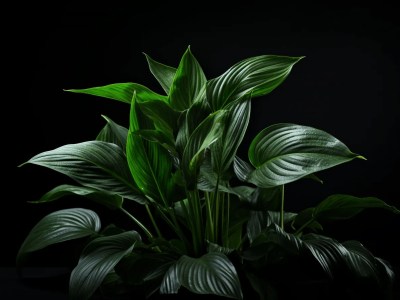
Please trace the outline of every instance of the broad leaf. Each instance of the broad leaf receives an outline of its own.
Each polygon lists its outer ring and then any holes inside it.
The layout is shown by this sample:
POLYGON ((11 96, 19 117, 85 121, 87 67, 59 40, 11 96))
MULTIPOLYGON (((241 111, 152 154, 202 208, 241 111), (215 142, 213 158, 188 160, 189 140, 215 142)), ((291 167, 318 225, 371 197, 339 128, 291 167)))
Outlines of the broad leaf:
POLYGON ((169 97, 171 106, 176 110, 181 111, 188 109, 195 101, 202 89, 206 83, 206 78, 198 62, 193 55, 190 50, 190 48, 188 48, 182 57, 179 65, 176 71, 174 79, 169 92, 169 97))
POLYGON ((30 159, 27 163, 43 166, 64 174, 70 177, 82 185, 98 190, 118 195, 125 198, 130 199, 143 204, 145 200, 133 180, 129 170, 124 152, 120 147, 114 144, 100 141, 89 141, 81 143, 65 145, 50 151, 44 152, 37 155, 30 159))
POLYGON ((146 54, 145 54, 149 67, 149 68, 151 72, 160 84, 166 93, 168 95, 175 76, 176 70, 175 68, 171 67, 155 61, 146 54))
POLYGON ((251 94, 252 98, 268 94, 283 82, 290 72, 294 64, 299 61, 301 57, 274 56, 272 55, 263 55, 245 59, 235 64, 220 76, 207 82, 207 98, 214 112, 224 108, 239 99, 246 94, 251 94))
POLYGON ((130 231, 115 235, 98 238, 90 242, 85 248, 76 267, 72 270, 69 287, 70 285, 69 295, 71 299, 89 299, 101 284, 106 275, 112 271, 117 263, 125 256, 132 251, 136 243, 141 241, 140 235, 134 231, 130 231))
POLYGON ((310 174, 327 169, 349 161, 355 158, 364 158, 359 155, 352 152, 339 140, 325 132, 311 127, 285 123, 273 125, 263 130, 255 137, 250 146, 249 151, 249 160, 256 169, 247 178, 248 181, 260 187, 268 188, 292 182, 310 174))
POLYGON ((30 252, 39 250, 53 244, 59 243, 92 235, 100 230, 100 220, 97 214, 91 210, 80 208, 74 208, 70 209, 66 209, 53 212, 41 219, 32 229, 24 241, 19 250, 17 257, 17 265, 24 255, 30 252))
POLYGON ((69 92, 87 94, 101 97, 115 100, 130 104, 132 100, 134 92, 137 96, 141 101, 156 100, 167 101, 167 97, 156 93, 152 91, 146 87, 142 85, 134 83, 116 83, 114 84, 102 86, 83 89, 72 89, 64 90, 69 92))
POLYGON ((114 209, 122 207, 123 202, 123 198, 117 195, 108 193, 94 189, 89 187, 79 186, 64 184, 65 185, 60 185, 54 188, 42 196, 39 200, 35 201, 31 201, 31 203, 42 203, 54 201, 60 198, 65 196, 72 195, 83 196, 108 207, 114 209))
POLYGON ((128 133, 128 129, 114 122, 109 118, 105 116, 102 117, 108 122, 105 126, 100 132, 96 138, 96 140, 106 142, 113 143, 117 145, 124 151, 125 151, 127 137, 128 133))
POLYGON ((224 254, 216 252, 211 252, 199 258, 192 258, 184 255, 172 266, 169 269, 165 275, 159 291, 164 294, 171 294, 178 293, 179 288, 183 286, 194 293, 201 294, 212 294, 237 299, 242 299, 243 297, 238 276, 234 267, 230 261, 224 254))
POLYGON ((244 181, 244 182, 248 180, 247 179, 250 173, 251 173, 254 171, 254 167, 252 166, 248 163, 237 156, 235 156, 234 159, 234 163, 233 165, 235 174, 239 180, 244 181))

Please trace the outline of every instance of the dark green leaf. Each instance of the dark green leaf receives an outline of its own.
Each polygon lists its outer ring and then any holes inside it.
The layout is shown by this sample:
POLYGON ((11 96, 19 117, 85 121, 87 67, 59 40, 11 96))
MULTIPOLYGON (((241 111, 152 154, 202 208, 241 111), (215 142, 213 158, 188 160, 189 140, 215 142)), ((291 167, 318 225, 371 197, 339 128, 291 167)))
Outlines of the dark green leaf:
POLYGON ((134 83, 117 83, 108 85, 83 89, 72 89, 64 90, 69 92, 87 94, 101 97, 115 100, 130 104, 132 100, 134 92, 137 96, 141 101, 156 100, 167 101, 167 97, 156 93, 152 91, 146 87, 142 85, 134 83))
POLYGON ((160 84, 166 93, 168 95, 175 76, 176 70, 175 68, 157 62, 151 58, 146 54, 145 54, 149 67, 149 68, 151 72, 160 84))
POLYGON ((271 188, 256 188, 254 192, 250 198, 248 198, 250 203, 253 210, 267 211, 268 210, 275 211, 279 211, 281 206, 282 191, 281 187, 275 187, 271 188))
POLYGON ((70 279, 70 286, 69 295, 71 299, 89 299, 101 284, 106 275, 112 271, 117 263, 126 255, 132 251, 136 243, 142 241, 138 233, 134 231, 130 231, 116 235, 98 238, 90 242, 85 248, 76 267, 72 271, 70 279))
POLYGON ((53 212, 41 219, 32 229, 24 241, 19 250, 17 257, 17 264, 26 253, 39 250, 53 244, 84 237, 92 235, 100 230, 100 220, 97 214, 91 210, 80 208, 73 208, 71 209, 66 209, 53 212))
POLYGON ((248 163, 243 160, 237 156, 235 156, 234 161, 234 171, 238 179, 242 181, 247 181, 247 177, 250 176, 248 175, 254 171, 254 168, 248 163))
POLYGON ((179 288, 183 286, 194 293, 201 294, 213 294, 236 299, 242 299, 243 297, 238 276, 234 267, 230 261, 224 254, 216 252, 212 252, 197 258, 192 258, 184 255, 173 265, 169 269, 166 273, 160 288, 160 292, 164 294, 171 294, 178 293, 179 288))
POLYGON ((250 162, 257 168, 246 179, 259 187, 267 188, 292 182, 312 173, 318 172, 349 161, 355 158, 363 158, 357 154, 351 152, 344 144, 334 137, 325 132, 311 127, 285 123, 273 125, 263 130, 255 137, 250 146, 249 151, 249 156, 250 162))
POLYGON ((65 196, 70 195, 74 195, 83 196, 88 198, 96 202, 106 206, 113 209, 121 208, 123 203, 123 198, 117 195, 108 193, 91 188, 87 187, 70 185, 64 184, 66 185, 60 185, 54 188, 42 196, 39 200, 35 201, 31 201, 31 203, 41 203, 50 202, 58 199, 65 196))
POLYGON ((108 122, 105 126, 100 132, 96 138, 96 140, 106 142, 113 143, 119 146, 124 151, 125 151, 128 129, 115 123, 109 118, 105 116, 102 117, 108 122))
POLYGON ((192 54, 189 47, 184 54, 176 71, 174 79, 169 92, 169 97, 171 106, 176 110, 181 111, 188 109, 200 94, 206 83, 206 78, 198 62, 192 54))
POLYGON ((146 202, 133 180, 128 167, 125 155, 120 147, 112 143, 108 143, 100 141, 89 141, 81 143, 65 145, 50 151, 44 152, 37 155, 30 159, 27 163, 43 166, 64 174, 70 177, 82 185, 98 190, 118 195, 125 198, 130 199, 142 204, 146 202))
POLYGON ((207 98, 214 112, 224 108, 235 101, 239 99, 246 94, 251 94, 252 98, 268 94, 283 82, 290 72, 294 64, 299 61, 301 57, 274 56, 272 55, 263 55, 260 56, 248 58, 237 63, 220 76, 207 82, 207 98))

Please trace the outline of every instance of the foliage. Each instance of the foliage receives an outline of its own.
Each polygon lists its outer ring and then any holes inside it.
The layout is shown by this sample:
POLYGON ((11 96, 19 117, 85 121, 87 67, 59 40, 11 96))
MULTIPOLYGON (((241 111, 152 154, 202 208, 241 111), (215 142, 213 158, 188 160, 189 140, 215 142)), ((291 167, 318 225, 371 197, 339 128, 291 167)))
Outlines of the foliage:
POLYGON ((318 179, 315 174, 326 169, 364 157, 353 152, 342 142, 328 133, 312 127, 287 123, 270 125, 255 136, 249 147, 247 161, 237 155, 250 121, 252 99, 268 94, 282 83, 302 57, 263 55, 245 59, 234 65, 219 77, 207 80, 200 65, 188 47, 177 68, 164 65, 145 55, 150 70, 164 91, 164 96, 136 83, 120 83, 91 88, 67 91, 118 100, 129 105, 129 129, 104 116, 106 123, 95 140, 66 145, 34 156, 27 163, 46 167, 66 175, 75 181, 76 185, 60 185, 45 194, 37 203, 54 201, 66 195, 82 196, 127 215, 136 226, 135 231, 107 227, 101 231, 100 219, 94 211, 80 208, 59 210, 43 218, 31 231, 22 245, 17 256, 18 266, 29 253, 51 245, 73 239, 86 239, 87 243, 70 277, 70 296, 74 299, 89 299, 103 285, 130 290, 140 290, 149 297, 157 292, 168 294, 178 293, 181 287, 198 294, 212 294, 242 300, 244 293, 242 289, 247 279, 262 300, 274 295, 270 271, 278 266, 294 259, 306 259, 318 265, 328 278, 335 278, 341 268, 356 278, 365 278, 385 289, 391 284, 394 275, 389 263, 375 256, 358 241, 340 242, 322 234, 322 224, 329 221, 351 218, 367 208, 382 208, 399 214, 397 209, 374 197, 361 198, 340 194, 330 196, 317 205, 298 212, 284 211, 285 185, 307 177, 318 179), (146 207, 147 216, 135 215, 127 208, 127 204, 146 207))

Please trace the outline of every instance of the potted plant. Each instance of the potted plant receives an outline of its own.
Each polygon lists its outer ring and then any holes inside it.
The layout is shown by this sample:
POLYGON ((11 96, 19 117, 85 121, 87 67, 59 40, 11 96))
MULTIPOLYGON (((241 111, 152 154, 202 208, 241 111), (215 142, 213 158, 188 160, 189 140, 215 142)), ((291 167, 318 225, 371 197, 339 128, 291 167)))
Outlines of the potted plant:
POLYGON ((24 240, 17 255, 17 264, 20 268, 29 253, 76 238, 84 242, 80 258, 70 275, 69 295, 73 299, 88 299, 96 295, 133 294, 140 298, 171 294, 205 294, 237 299, 256 297, 263 299, 283 298, 291 287, 297 288, 300 282, 314 283, 324 277, 320 288, 328 293, 348 281, 354 286, 373 286, 379 295, 389 297, 394 274, 389 263, 375 256, 358 241, 340 242, 323 234, 323 223, 351 218, 367 208, 383 208, 399 214, 396 208, 375 197, 360 198, 352 195, 336 194, 322 200, 318 205, 294 212, 285 209, 285 185, 306 178, 319 182, 317 174, 326 169, 364 157, 353 152, 337 138, 322 130, 298 124, 284 123, 269 125, 252 139, 246 159, 237 155, 249 124, 252 99, 268 94, 282 83, 302 57, 263 55, 245 59, 235 64, 219 77, 207 79, 189 47, 183 55, 177 68, 159 63, 146 54, 149 69, 166 93, 162 95, 136 83, 119 83, 91 88, 66 90, 75 93, 82 93, 124 102, 129 113, 129 129, 104 116, 105 125, 94 140, 67 145, 33 156, 27 163, 45 167, 69 176, 76 184, 60 185, 46 193, 34 203, 46 203, 68 195, 85 197, 128 216, 133 223, 127 229, 110 224, 103 226, 97 213, 87 208, 71 208, 54 211, 39 221, 24 240), (132 207, 141 207, 146 213, 137 215, 132 207))

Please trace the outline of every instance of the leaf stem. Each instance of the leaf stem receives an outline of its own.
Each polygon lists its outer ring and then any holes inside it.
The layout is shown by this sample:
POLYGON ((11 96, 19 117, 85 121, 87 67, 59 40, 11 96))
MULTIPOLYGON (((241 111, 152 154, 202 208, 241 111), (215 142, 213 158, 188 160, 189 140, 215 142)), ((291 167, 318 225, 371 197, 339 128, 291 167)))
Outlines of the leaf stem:
POLYGON ((151 232, 147 229, 145 225, 144 225, 137 219, 126 210, 122 207, 119 209, 124 213, 138 225, 145 233, 150 239, 153 239, 153 236, 151 232))
POLYGON ((280 218, 280 226, 283 231, 284 229, 284 200, 285 194, 284 185, 282 185, 281 188, 281 201, 280 218))
POLYGON ((146 210, 155 229, 157 233, 158 237, 162 238, 163 237, 155 220, 148 204, 145 204, 146 210))

